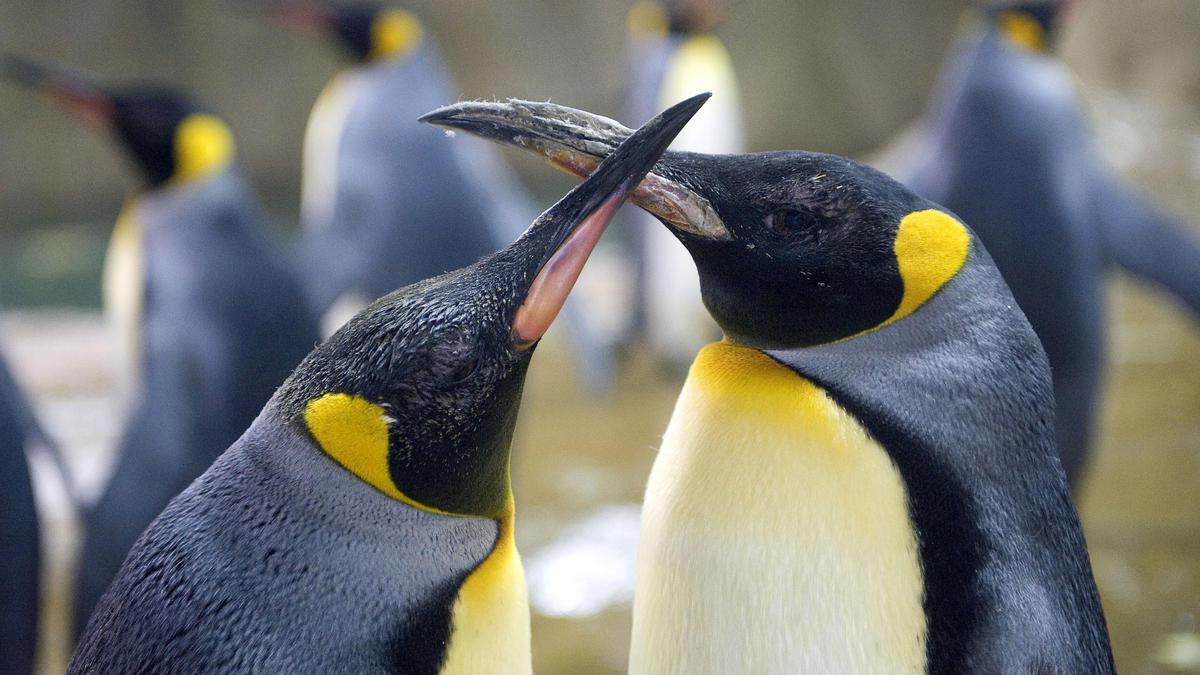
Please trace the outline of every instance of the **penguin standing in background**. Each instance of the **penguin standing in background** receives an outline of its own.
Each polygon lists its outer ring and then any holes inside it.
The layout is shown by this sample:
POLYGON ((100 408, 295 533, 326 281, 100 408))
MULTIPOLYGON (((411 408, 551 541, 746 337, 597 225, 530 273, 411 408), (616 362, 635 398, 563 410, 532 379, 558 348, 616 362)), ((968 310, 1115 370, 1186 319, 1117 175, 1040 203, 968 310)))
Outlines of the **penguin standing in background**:
MULTIPOLYGON (((305 138, 302 183, 300 264, 314 310, 321 317, 322 333, 326 336, 370 302, 396 288, 467 265, 511 243, 538 212, 533 201, 490 145, 473 139, 461 143, 445 144, 439 132, 416 123, 416 116, 458 98, 457 89, 433 39, 418 17, 405 9, 374 2, 338 5, 321 0, 264 0, 264 12, 285 25, 335 39, 354 61, 354 65, 335 76, 326 86, 311 112, 305 138)), ((611 348, 598 337, 590 311, 572 297, 564 309, 563 321, 584 383, 593 393, 612 389, 615 374, 611 348)))
MULTIPOLYGON (((689 92, 705 90, 713 92, 714 99, 678 137, 671 149, 716 154, 734 154, 746 151, 737 81, 729 54, 713 30, 724 20, 728 0, 673 0, 664 6, 646 1, 635 4, 628 15, 630 78, 627 118, 638 123, 649 118, 669 101, 679 100, 689 92)), ((633 337, 646 340, 655 354, 666 364, 684 373, 700 347, 720 336, 720 331, 703 306, 693 263, 672 235, 661 227, 649 226, 652 217, 637 211, 627 232, 634 269, 634 304, 631 321, 633 337)))
POLYGON ((972 30, 959 40, 919 131, 918 150, 894 173, 916 193, 946 206, 970 223, 996 260, 996 264, 1048 353, 1057 405, 1057 447, 1070 480, 1077 484, 1084 470, 1093 441, 1105 362, 1104 273, 1112 264, 1164 288, 1200 316, 1200 242, 1120 182, 1102 160, 1091 139, 1070 74, 1052 51, 1066 0, 1033 0, 986 5, 972 30))
POLYGON ((279 0, 265 3, 265 12, 286 25, 335 38, 354 60, 354 66, 336 75, 325 88, 311 112, 304 143, 301 262, 312 303, 327 334, 376 298, 412 282, 466 266, 510 243, 537 212, 530 198, 504 169, 494 150, 479 142, 446 144, 438 131, 416 123, 418 115, 459 97, 434 40, 419 19, 408 10, 377 3, 338 6, 318 0, 279 0))
POLYGON ((706 97, 700 95, 673 107, 632 135, 587 180, 538 218, 515 244, 469 267, 415 284, 384 297, 351 320, 303 361, 244 435, 205 474, 168 506, 135 546, 115 583, 100 603, 73 658, 69 672, 287 672, 530 673, 531 667, 529 614, 524 577, 514 542, 514 504, 509 478, 510 445, 525 375, 534 347, 553 321, 602 231, 626 197, 706 97))
POLYGON ((0 355, 0 556, 5 570, 0 576, 0 673, 32 674, 38 641, 40 555, 39 524, 27 454, 27 446, 42 437, 30 406, 12 376, 4 359, 0 355))
POLYGON ((176 91, 150 88, 108 89, 68 73, 9 56, 3 61, 4 71, 81 117, 115 133, 140 170, 145 186, 130 197, 115 226, 104 270, 105 313, 115 323, 130 409, 121 437, 115 468, 98 502, 84 515, 84 535, 77 588, 76 627, 81 628, 139 534, 163 508, 241 434, 290 371, 319 339, 299 286, 264 231, 264 216, 234 163, 234 139, 227 125, 176 91))
MULTIPOLYGON (((705 301, 726 337, 704 348, 691 368, 649 479, 642 515, 630 666, 631 673, 997 673, 1112 673, 1113 667, 1107 632, 1080 525, 1054 445, 1052 390, 1046 356, 980 241, 954 216, 875 170, 837 156, 797 151, 720 156, 667 152, 630 199, 659 218, 684 243, 698 269, 705 301)), ((630 131, 605 118, 551 104, 514 102, 461 104, 440 123, 531 150, 582 176, 630 131)))

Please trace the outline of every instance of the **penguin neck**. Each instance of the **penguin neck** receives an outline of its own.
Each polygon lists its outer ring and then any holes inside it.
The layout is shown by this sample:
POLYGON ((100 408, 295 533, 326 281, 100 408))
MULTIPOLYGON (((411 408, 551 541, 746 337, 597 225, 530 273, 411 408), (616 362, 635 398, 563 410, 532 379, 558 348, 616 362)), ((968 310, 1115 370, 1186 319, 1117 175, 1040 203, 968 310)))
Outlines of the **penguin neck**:
POLYGON ((1019 644, 1079 662, 1061 672, 1102 672, 1092 666, 1105 658, 1104 622, 1081 530, 1053 444, 1053 397, 1045 354, 983 247, 975 246, 963 268, 912 316, 848 341, 800 349, 769 351, 769 356, 820 387, 886 448, 905 483, 910 518, 918 532, 928 630, 928 657, 931 672, 958 672, 969 668, 967 655, 991 648, 999 654, 1019 644))
POLYGON ((491 552, 466 579, 461 586, 452 608, 452 633, 440 675, 494 672, 525 674, 532 672, 530 621, 527 587, 520 557, 515 545, 513 501, 510 494, 506 511, 498 519, 499 527, 495 544, 491 552))
POLYGON ((639 548, 630 672, 920 672, 925 666, 925 623, 921 569, 903 481, 885 450, 819 387, 756 350, 720 342, 702 349, 683 388, 647 486, 639 548))

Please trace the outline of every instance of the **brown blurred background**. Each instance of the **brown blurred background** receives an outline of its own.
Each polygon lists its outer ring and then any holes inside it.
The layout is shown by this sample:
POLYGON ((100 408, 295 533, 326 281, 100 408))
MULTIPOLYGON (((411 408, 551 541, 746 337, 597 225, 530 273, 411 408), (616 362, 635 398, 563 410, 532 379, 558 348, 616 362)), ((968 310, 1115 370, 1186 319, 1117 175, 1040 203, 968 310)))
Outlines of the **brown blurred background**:
MULTIPOLYGON (((1099 452, 1079 500, 1113 636, 1118 666, 1126 674, 1200 671, 1200 324, 1152 291, 1132 281, 1114 280, 1111 376, 1099 452)), ((124 162, 109 141, 12 85, 0 83, 0 300, 7 308, 0 329, 19 378, 31 389, 50 431, 60 437, 85 481, 101 482, 115 428, 107 338, 97 315, 102 250, 126 188, 132 184, 124 162)), ((245 16, 215 0, 0 0, 0 48, 60 61, 112 80, 155 80, 182 85, 231 122, 239 139, 241 161, 285 234, 297 212, 301 139, 308 110, 326 80, 344 64, 336 49, 245 16)), ((964 5, 963 0, 741 0, 720 32, 738 67, 751 149, 805 148, 868 157, 904 129, 923 108, 964 5)), ((550 342, 531 371, 515 456, 520 541, 534 587, 554 597, 555 583, 571 584, 544 570, 574 566, 628 550, 643 480, 680 383, 634 353, 624 365, 615 396, 603 401, 580 396, 566 352, 550 342)), ((1067 32, 1063 53, 1078 75, 1105 153, 1118 168, 1200 234, 1200 3, 1196 0, 1086 1, 1067 32)), ((425 20, 454 68, 463 96, 545 98, 614 116, 623 108, 625 0, 566 2, 551 0, 409 2, 425 20)), ((619 577, 606 596, 535 617, 535 664, 541 673, 622 672, 630 622, 619 577)), ((40 496, 52 522, 46 538, 57 580, 65 579, 74 529, 51 487, 40 496)), ((61 625, 66 590, 59 585, 49 592, 51 629, 43 660, 47 673, 62 670, 65 654, 61 625)), ((547 203, 570 182, 529 159, 504 155, 547 203)))

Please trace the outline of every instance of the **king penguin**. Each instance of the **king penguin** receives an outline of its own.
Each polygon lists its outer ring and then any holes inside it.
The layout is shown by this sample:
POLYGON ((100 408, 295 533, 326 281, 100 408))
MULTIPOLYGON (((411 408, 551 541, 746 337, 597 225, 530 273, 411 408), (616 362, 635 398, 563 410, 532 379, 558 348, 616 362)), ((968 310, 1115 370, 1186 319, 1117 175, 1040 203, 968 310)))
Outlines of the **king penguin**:
MULTIPOLYGON (((398 287, 469 264, 511 243, 538 212, 531 197, 506 169, 495 149, 474 139, 446 145, 435 130, 416 124, 417 115, 458 98, 457 88, 430 31, 414 12, 372 1, 337 6, 324 0, 263 0, 262 11, 287 26, 333 39, 354 62, 326 85, 311 112, 304 141, 301 205, 302 233, 298 256, 310 300, 326 336, 367 303, 398 287)), ((584 383, 591 392, 611 391, 615 374, 611 347, 598 334, 592 311, 572 295, 564 309, 563 323, 584 383)))
POLYGON ((917 150, 894 171, 914 191, 955 211, 970 223, 993 255, 997 265, 1048 353, 1057 405, 1057 448, 1072 484, 1083 475, 1094 436, 1106 354, 1104 272, 1116 266, 1163 288, 1200 317, 1200 241, 1127 186, 1105 165, 1091 137, 1070 73, 1052 52, 1066 2, 1062 0, 1035 0, 986 5, 973 13, 946 66, 928 112, 919 124, 917 150))
POLYGON ((303 361, 248 430, 204 475, 172 502, 136 544, 113 586, 102 600, 74 656, 69 672, 265 672, 530 673, 529 613, 524 578, 514 541, 514 502, 509 480, 510 445, 525 375, 534 347, 553 321, 594 245, 623 200, 705 99, 700 95, 676 105, 632 135, 584 182, 536 220, 514 244, 472 266, 412 285, 382 298, 347 323, 303 361))
POLYGON ((318 340, 317 328, 288 265, 264 231, 264 215, 236 166, 234 138, 226 124, 175 90, 146 87, 113 90, 63 70, 10 56, 4 62, 5 71, 91 123, 113 131, 140 171, 144 186, 129 197, 113 231, 104 269, 104 311, 114 325, 120 351, 119 367, 129 411, 121 435, 115 468, 97 503, 85 514, 75 613, 76 629, 81 629, 138 535, 175 495, 189 485, 245 429, 274 391, 318 340))
MULTIPOLYGON (((725 154, 745 152, 745 144, 738 84, 730 55, 714 30, 726 18, 727 0, 673 0, 663 5, 647 1, 636 3, 627 16, 630 78, 626 111, 628 119, 640 124, 668 103, 700 89, 712 92, 714 97, 680 135, 672 146, 672 150, 725 154)), ((631 337, 643 340, 667 367, 684 373, 700 347, 720 336, 719 329, 703 307, 697 275, 690 259, 668 231, 647 224, 651 217, 641 212, 634 212, 626 236, 634 269, 634 302, 631 320, 631 337)))
POLYGON ((354 62, 326 84, 311 113, 304 141, 301 207, 303 239, 300 253, 310 297, 327 333, 374 299, 401 286, 471 264, 511 242, 537 213, 530 198, 506 171, 493 149, 476 142, 446 144, 437 131, 416 123, 418 115, 458 98, 457 90, 431 33, 412 11, 375 2, 337 6, 320 0, 278 0, 264 3, 264 12, 288 26, 334 38, 354 62))
MULTIPOLYGON (((630 673, 1112 673, 1113 665, 1107 632, 1077 514, 1054 447, 1052 390, 1046 356, 980 241, 956 216, 873 169, 837 156, 805 152, 717 155, 667 152, 630 199, 658 217, 683 243, 698 269, 704 301, 726 338, 701 350, 684 385, 647 484, 639 545, 630 673)), ((550 103, 464 103, 441 123, 533 151, 582 176, 630 131, 605 118, 550 103)))
POLYGON ((28 457, 28 446, 41 436, 31 408, 0 354, 0 560, 4 561, 4 572, 0 576, 0 673, 32 674, 38 640, 40 555, 39 526, 28 457))

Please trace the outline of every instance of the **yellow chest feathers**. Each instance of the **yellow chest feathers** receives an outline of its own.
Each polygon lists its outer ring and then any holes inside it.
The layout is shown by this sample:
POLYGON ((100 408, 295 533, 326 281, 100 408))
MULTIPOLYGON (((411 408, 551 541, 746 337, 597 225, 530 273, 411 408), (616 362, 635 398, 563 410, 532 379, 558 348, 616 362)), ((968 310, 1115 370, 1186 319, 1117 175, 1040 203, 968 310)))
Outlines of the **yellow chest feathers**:
MULTIPOLYGON (((440 673, 444 675, 463 675, 488 672, 520 674, 531 672, 530 620, 526 583, 521 562, 514 541, 514 505, 510 494, 507 508, 498 518, 500 530, 493 551, 466 577, 453 604, 451 637, 440 673)), ((451 513, 422 504, 400 491, 392 480, 387 463, 388 445, 388 418, 384 408, 357 396, 335 393, 310 401, 304 413, 305 424, 322 450, 342 466, 385 495, 415 509, 450 517, 468 517, 464 514, 451 513)))
POLYGON ((631 673, 880 673, 923 672, 925 665, 925 631, 920 564, 903 481, 885 450, 820 388, 755 350, 722 343, 708 346, 699 354, 679 399, 648 484, 639 546, 631 673))

